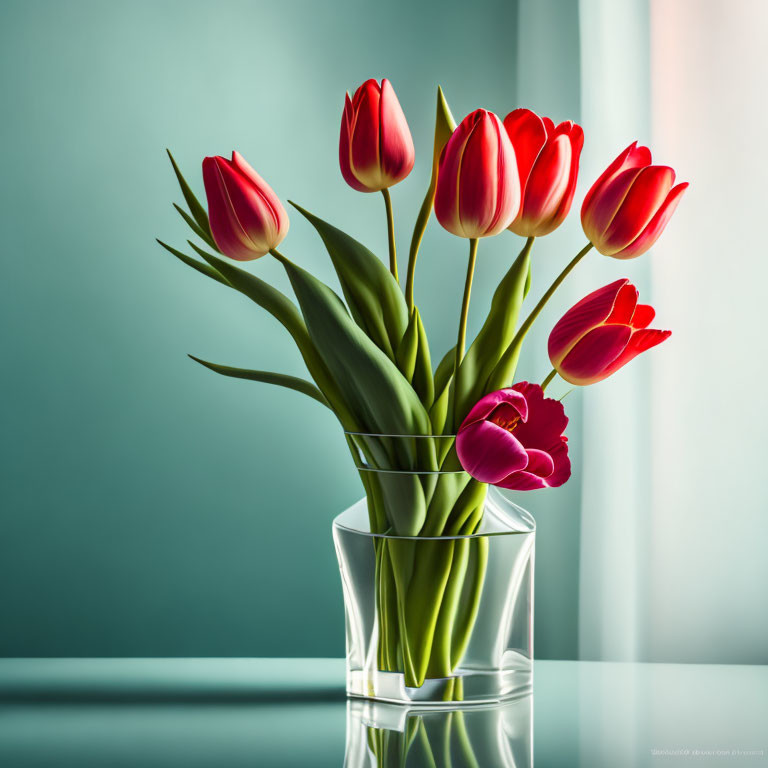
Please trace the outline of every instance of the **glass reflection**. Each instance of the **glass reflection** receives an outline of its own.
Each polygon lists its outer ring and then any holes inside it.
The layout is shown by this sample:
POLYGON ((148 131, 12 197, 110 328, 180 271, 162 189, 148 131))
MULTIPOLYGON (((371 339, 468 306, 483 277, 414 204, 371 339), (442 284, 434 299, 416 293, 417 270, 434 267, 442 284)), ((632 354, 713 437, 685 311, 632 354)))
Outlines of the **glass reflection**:
POLYGON ((344 768, 484 768, 532 768, 532 695, 498 705, 432 709, 428 710, 351 698, 347 704, 347 741, 344 768))

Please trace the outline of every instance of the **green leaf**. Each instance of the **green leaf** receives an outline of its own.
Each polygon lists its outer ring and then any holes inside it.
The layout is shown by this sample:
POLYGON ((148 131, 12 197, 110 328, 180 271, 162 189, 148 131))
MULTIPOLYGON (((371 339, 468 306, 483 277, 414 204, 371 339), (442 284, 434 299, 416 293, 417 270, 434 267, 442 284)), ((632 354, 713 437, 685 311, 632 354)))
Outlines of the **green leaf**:
POLYGON ((433 151, 433 159, 430 182, 415 223, 409 250, 409 261, 406 288, 406 298, 408 307, 413 309, 414 303, 413 293, 414 289, 415 266, 421 242, 429 219, 432 212, 436 191, 437 175, 440 156, 444 147, 456 127, 455 121, 440 86, 438 88, 433 151))
POLYGON ((267 371, 246 369, 220 365, 200 359, 190 354, 189 357, 203 366, 221 375, 277 385, 302 393, 316 400, 325 406, 330 407, 326 399, 315 385, 301 378, 267 371))
POLYGON ((417 353, 412 381, 413 386, 425 407, 429 408, 434 398, 434 382, 432 374, 432 367, 427 335, 418 309, 414 306, 418 339, 417 353))
POLYGON ((203 274, 223 284, 231 287, 227 280, 222 277, 220 273, 207 263, 202 263, 197 261, 193 258, 158 239, 156 241, 165 249, 179 259, 184 263, 203 274))
MULTIPOLYGON (((291 300, 278 290, 256 276, 204 251, 194 244, 188 241, 191 246, 206 262, 223 276, 231 286, 245 295, 276 318, 292 336, 313 379, 346 429, 355 430, 359 426, 352 417, 340 392, 337 383, 324 362, 323 356, 316 348, 298 309, 291 300)), ((344 311, 342 303, 337 298, 337 311, 344 311)))
POLYGON ((449 407, 452 402, 453 387, 451 386, 455 360, 455 344, 442 358, 434 374, 434 401, 429 412, 433 434, 442 434, 446 426, 449 407))
POLYGON ((438 366, 434 375, 434 388, 436 393, 441 393, 447 386, 453 373, 455 363, 456 349, 455 345, 445 353, 438 366))
POLYGON ((177 204, 173 202, 173 206, 192 230, 192 231, 212 248, 218 252, 218 248, 210 235, 200 228, 193 218, 177 204))
POLYGON ((170 150, 166 149, 168 155, 183 195, 191 214, 201 230, 207 235, 204 239, 208 242, 213 240, 209 223, 208 215, 205 209, 200 203, 192 191, 181 172, 172 155, 170 150))
POLYGON ((427 336, 418 309, 414 307, 406 331, 396 352, 396 363, 406 379, 411 383, 425 407, 429 408, 434 397, 434 385, 427 336))
POLYGON ((442 151, 456 127, 456 123, 441 87, 438 85, 436 116, 433 155, 433 179, 437 174, 437 166, 442 151))
POLYGON ((314 226, 324 243, 339 279, 343 293, 353 318, 366 334, 391 360, 395 360, 395 352, 405 332, 408 321, 408 311, 399 285, 382 261, 363 245, 342 231, 310 213, 296 204, 290 203, 314 226))
POLYGON ((300 313, 295 305, 288 297, 265 281, 248 272, 237 267, 203 250, 188 240, 189 245, 212 267, 225 277, 230 285, 245 295, 275 317, 292 335, 300 347, 309 341, 308 333, 300 313))
POLYGON ((487 386, 489 378, 513 338, 524 297, 525 286, 528 278, 530 263, 530 242, 528 242, 499 284, 494 294, 490 310, 485 322, 459 367, 456 385, 457 417, 459 422, 474 404, 488 391, 487 386))
POLYGON ((412 382, 415 368, 419 342, 416 315, 417 311, 414 307, 409 323, 400 343, 397 348, 395 357, 395 361, 403 376, 410 382, 412 382))
POLYGON ((283 256, 274 252, 285 268, 298 300, 311 338, 337 384, 345 402, 363 431, 399 435, 425 434, 430 427, 427 413, 413 388, 383 351, 375 345, 343 309, 338 297, 329 287, 283 256))

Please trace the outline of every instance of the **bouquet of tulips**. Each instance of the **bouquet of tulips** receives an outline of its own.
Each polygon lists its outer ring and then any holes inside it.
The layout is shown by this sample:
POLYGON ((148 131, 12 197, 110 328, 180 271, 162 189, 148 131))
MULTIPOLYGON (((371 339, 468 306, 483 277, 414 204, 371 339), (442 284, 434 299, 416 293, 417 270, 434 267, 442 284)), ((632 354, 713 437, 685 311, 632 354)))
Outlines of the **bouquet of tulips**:
MULTIPOLYGON (((381 260, 357 240, 301 207, 292 205, 319 234, 338 277, 342 296, 277 249, 288 233, 289 218, 281 200, 241 155, 206 157, 201 165, 209 210, 200 204, 171 157, 189 211, 175 206, 201 243, 187 241, 199 259, 162 242, 164 249, 206 276, 247 296, 276 318, 294 339, 313 381, 273 372, 230 367, 192 358, 219 374, 287 387, 312 398, 333 411, 342 426, 366 492, 371 532, 406 537, 462 536, 479 531, 488 484, 523 491, 559 486, 571 476, 563 403, 544 394, 555 374, 577 386, 603 380, 638 355, 669 337, 669 332, 649 328, 655 310, 638 302, 638 291, 624 278, 590 293, 564 314, 549 335, 548 352, 554 370, 541 384, 514 380, 525 335, 565 278, 592 248, 614 259, 630 259, 645 253, 659 237, 686 188, 669 167, 652 165, 650 149, 633 143, 610 164, 589 190, 580 209, 586 243, 521 320, 521 313, 531 285, 531 254, 535 239, 555 231, 569 213, 576 187, 584 131, 571 120, 558 124, 527 109, 515 109, 502 120, 486 109, 476 109, 456 126, 442 91, 438 90, 431 179, 413 228, 404 283, 399 274, 390 188, 407 178, 414 164, 414 143, 391 82, 368 80, 344 100, 338 156, 343 177, 355 191, 383 194, 388 234, 388 259, 381 260), (414 296, 415 271, 422 238, 433 210, 440 226, 468 242, 468 263, 455 347, 445 352, 436 367, 414 296), (466 327, 479 241, 508 230, 521 238, 520 251, 499 283, 478 335, 467 346, 466 327), (269 254, 285 268, 298 304, 253 273, 233 265, 269 254)), ((441 554, 424 563, 377 538, 378 669, 404 673, 407 686, 421 686, 426 678, 449 676, 461 659, 482 587, 482 564, 468 575, 466 558, 441 554), (456 584, 469 606, 457 612, 456 584)))

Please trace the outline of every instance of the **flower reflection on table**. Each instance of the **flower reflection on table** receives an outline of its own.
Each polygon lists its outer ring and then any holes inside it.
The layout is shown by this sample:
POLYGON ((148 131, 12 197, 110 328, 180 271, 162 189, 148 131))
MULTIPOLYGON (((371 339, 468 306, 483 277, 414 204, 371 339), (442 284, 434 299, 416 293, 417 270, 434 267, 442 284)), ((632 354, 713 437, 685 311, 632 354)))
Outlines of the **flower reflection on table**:
POLYGON ((529 695, 502 704, 424 709, 351 698, 347 702, 347 738, 344 768, 469 768, 530 768, 533 764, 532 722, 533 698, 529 695))

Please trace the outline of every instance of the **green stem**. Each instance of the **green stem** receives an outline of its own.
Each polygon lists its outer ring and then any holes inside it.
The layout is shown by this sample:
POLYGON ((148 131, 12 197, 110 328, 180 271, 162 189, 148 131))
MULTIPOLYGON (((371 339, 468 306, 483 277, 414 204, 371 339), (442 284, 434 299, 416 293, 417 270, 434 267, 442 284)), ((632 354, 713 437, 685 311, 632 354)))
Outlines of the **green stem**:
POLYGON ((587 243, 563 270, 530 313, 517 332, 489 377, 487 387, 489 392, 503 387, 510 386, 510 382, 513 377, 524 338, 543 308, 568 275, 593 246, 592 243, 587 243))
POLYGON ((594 245, 590 242, 574 257, 558 276, 553 283, 534 308, 521 326, 512 342, 511 346, 515 344, 518 339, 524 337, 544 307, 552 296, 568 275, 594 245))
POLYGON ((489 538, 485 535, 469 539, 472 548, 468 570, 467 577, 472 579, 469 592, 462 603, 454 624, 455 633, 451 643, 451 666, 455 669, 461 661, 467 648, 479 609, 488 561, 489 538))
POLYGON ((469 240, 470 246, 468 264, 464 290, 458 335, 456 349, 456 353, 454 369, 454 379, 456 379, 460 365, 464 355, 466 340, 466 330, 473 277, 476 262, 478 243, 478 239, 474 238, 469 240))
POLYGON ((545 391, 547 387, 551 382, 557 374, 556 369, 553 369, 542 382, 541 387, 542 391, 545 391))
POLYGON ((397 282, 399 282, 398 275, 395 236, 393 210, 389 191, 386 187, 382 192, 385 202, 388 230, 389 257, 390 265, 390 271, 397 282))
POLYGON ((415 271, 417 257, 433 206, 436 186, 436 178, 433 178, 421 207, 415 224, 409 251, 405 296, 410 315, 414 307, 414 293, 415 271))

